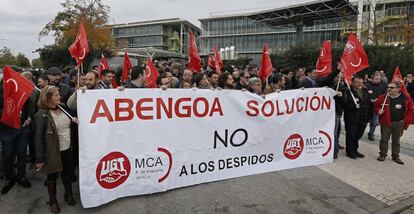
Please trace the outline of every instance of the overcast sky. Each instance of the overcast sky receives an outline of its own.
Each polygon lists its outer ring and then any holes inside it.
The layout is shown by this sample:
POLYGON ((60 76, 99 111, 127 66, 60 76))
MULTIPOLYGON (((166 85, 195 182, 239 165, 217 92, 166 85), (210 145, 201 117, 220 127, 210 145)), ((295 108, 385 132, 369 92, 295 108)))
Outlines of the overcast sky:
MULTIPOLYGON (((243 12, 249 11, 252 9, 265 9, 286 6, 292 4, 296 4, 305 2, 310 0, 201 0, 134 0, 103 0, 103 3, 110 6, 110 10, 111 24, 170 18, 183 18, 188 20, 197 26, 200 26, 198 19, 209 17, 211 13, 233 13, 238 11, 243 12)), ((37 53, 31 53, 45 44, 50 44, 54 42, 54 37, 42 38, 39 42, 38 34, 45 24, 54 18, 57 12, 62 10, 60 3, 63 1, 51 0, 0 0, 0 24, 1 28, 0 33, 0 47, 6 46, 12 49, 14 54, 21 52, 31 59, 39 57, 37 53)))

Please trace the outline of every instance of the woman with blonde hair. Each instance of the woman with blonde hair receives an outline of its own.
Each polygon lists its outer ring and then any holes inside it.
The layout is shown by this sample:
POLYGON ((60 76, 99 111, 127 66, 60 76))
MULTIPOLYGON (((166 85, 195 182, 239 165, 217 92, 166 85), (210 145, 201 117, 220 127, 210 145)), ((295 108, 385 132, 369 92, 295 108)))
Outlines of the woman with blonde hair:
POLYGON ((60 209, 56 197, 56 182, 60 171, 62 179, 62 181, 65 191, 64 198, 68 205, 75 206, 71 183, 71 173, 73 170, 73 165, 74 163, 71 148, 70 130, 71 122, 78 123, 77 118, 70 119, 59 107, 60 101, 59 88, 55 86, 47 86, 42 89, 40 94, 38 103, 39 109, 35 116, 35 132, 36 168, 41 169, 47 174, 47 185, 49 197, 49 205, 51 213, 59 213, 60 209))

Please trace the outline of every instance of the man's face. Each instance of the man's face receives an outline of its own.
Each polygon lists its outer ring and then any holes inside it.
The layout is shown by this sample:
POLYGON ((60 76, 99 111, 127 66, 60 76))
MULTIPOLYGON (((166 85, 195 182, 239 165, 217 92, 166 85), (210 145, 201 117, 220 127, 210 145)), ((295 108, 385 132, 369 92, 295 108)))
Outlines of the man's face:
POLYGON ((214 85, 217 85, 219 76, 218 74, 212 74, 211 78, 210 79, 210 83, 214 85))
POLYGON ((300 68, 301 69, 298 69, 297 73, 296 71, 296 76, 299 77, 304 76, 304 69, 300 68))
POLYGON ((240 81, 243 85, 247 85, 250 78, 250 74, 247 72, 245 72, 244 75, 240 76, 240 81))
POLYGON ((87 73, 85 76, 85 84, 88 89, 95 89, 96 83, 96 81, 95 74, 91 73, 87 73))
POLYGON ((360 90, 362 89, 363 85, 363 80, 359 78, 355 78, 352 82, 352 86, 357 89, 360 90))
POLYGON ((164 86, 168 88, 171 88, 171 82, 168 77, 164 77, 166 78, 162 78, 161 81, 161 85, 159 85, 159 87, 164 86))
POLYGON ((187 70, 185 72, 184 70, 183 76, 183 80, 190 81, 192 81, 193 75, 193 73, 191 71, 187 70))
POLYGON ((170 82, 172 82, 173 77, 172 73, 168 72, 166 72, 166 74, 170 82))
POLYGON ((381 81, 381 76, 379 75, 378 75, 374 76, 374 78, 372 79, 372 83, 377 84, 379 84, 381 81))
POLYGON ((226 84, 227 87, 232 88, 234 87, 234 80, 232 76, 233 75, 228 75, 227 79, 225 84, 226 84))
POLYGON ((81 75, 79 81, 80 79, 79 84, 79 86, 82 87, 86 85, 86 75, 81 75))
POLYGON ((102 78, 102 82, 108 85, 111 84, 112 81, 114 77, 114 74, 110 73, 105 74, 107 75, 102 75, 101 78, 102 78))
POLYGON ((398 95, 398 94, 400 91, 400 90, 396 85, 395 83, 390 83, 389 85, 388 83, 387 89, 388 93, 393 96, 398 95))
POLYGON ((253 83, 251 87, 255 93, 260 94, 262 93, 262 85, 260 81, 257 81, 253 83))
POLYGON ((238 79, 240 77, 240 73, 237 69, 237 71, 235 70, 232 75, 233 75, 233 76, 234 79, 238 79))
POLYGON ((42 89, 46 86, 48 85, 48 81, 46 81, 41 78, 39 78, 38 81, 38 86, 42 89))
POLYGON ((60 75, 48 75, 48 77, 50 81, 51 84, 53 85, 57 85, 60 81, 60 75))
POLYGON ((314 69, 312 72, 308 73, 309 78, 310 78, 314 80, 318 79, 317 78, 317 74, 314 69))
POLYGON ((408 82, 412 82, 414 79, 413 74, 407 74, 407 76, 406 77, 408 82))

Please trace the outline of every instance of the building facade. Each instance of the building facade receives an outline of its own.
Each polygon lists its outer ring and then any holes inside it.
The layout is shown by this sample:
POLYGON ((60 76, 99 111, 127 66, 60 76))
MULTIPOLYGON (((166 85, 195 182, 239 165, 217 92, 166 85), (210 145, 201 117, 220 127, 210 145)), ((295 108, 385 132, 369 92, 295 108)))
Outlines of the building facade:
POLYGON ((168 19, 147 21, 113 25, 109 26, 112 29, 112 33, 115 39, 116 45, 118 49, 127 51, 132 53, 136 52, 142 54, 142 50, 153 49, 163 53, 179 53, 173 56, 186 56, 188 51, 189 35, 190 31, 193 31, 195 35, 200 35, 200 29, 196 26, 186 20, 175 18, 172 19, 168 19))
MULTIPOLYGON (((200 49, 200 54, 206 56, 211 53, 214 47, 222 48, 234 46, 236 54, 240 57, 251 58, 253 63, 259 64, 264 44, 267 43, 269 47, 269 51, 277 51, 286 49, 297 42, 297 37, 295 25, 291 24, 273 26, 260 22, 256 22, 248 18, 249 14, 232 14, 228 15, 213 15, 208 18, 200 19, 201 24, 200 49)), ((377 0, 375 13, 377 26, 376 30, 379 37, 380 33, 377 32, 391 32, 389 35, 385 34, 379 43, 386 43, 392 41, 398 41, 403 35, 394 31, 388 30, 401 25, 401 20, 408 17, 412 17, 414 13, 414 1, 409 1, 377 0)), ((352 16, 338 17, 317 20, 313 22, 313 25, 303 26, 304 42, 311 43, 320 44, 325 40, 331 40, 334 46, 339 43, 343 43, 344 39, 350 31, 356 31, 357 15, 352 16)), ((363 41, 368 38, 369 24, 373 20, 370 20, 370 2, 364 0, 364 6, 362 31, 363 41)), ((358 3, 356 0, 350 2, 353 7, 357 7, 358 3)))

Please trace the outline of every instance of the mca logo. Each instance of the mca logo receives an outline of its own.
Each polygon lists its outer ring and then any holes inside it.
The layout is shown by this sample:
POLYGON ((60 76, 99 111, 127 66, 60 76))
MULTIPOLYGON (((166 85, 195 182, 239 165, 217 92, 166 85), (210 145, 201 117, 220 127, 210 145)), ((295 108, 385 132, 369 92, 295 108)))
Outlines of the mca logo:
POLYGON ((99 184, 104 188, 108 189, 112 189, 120 185, 125 182, 128 178, 130 173, 131 167, 129 160, 123 153, 119 152, 111 152, 100 160, 97 167, 96 172, 96 177, 99 184))

